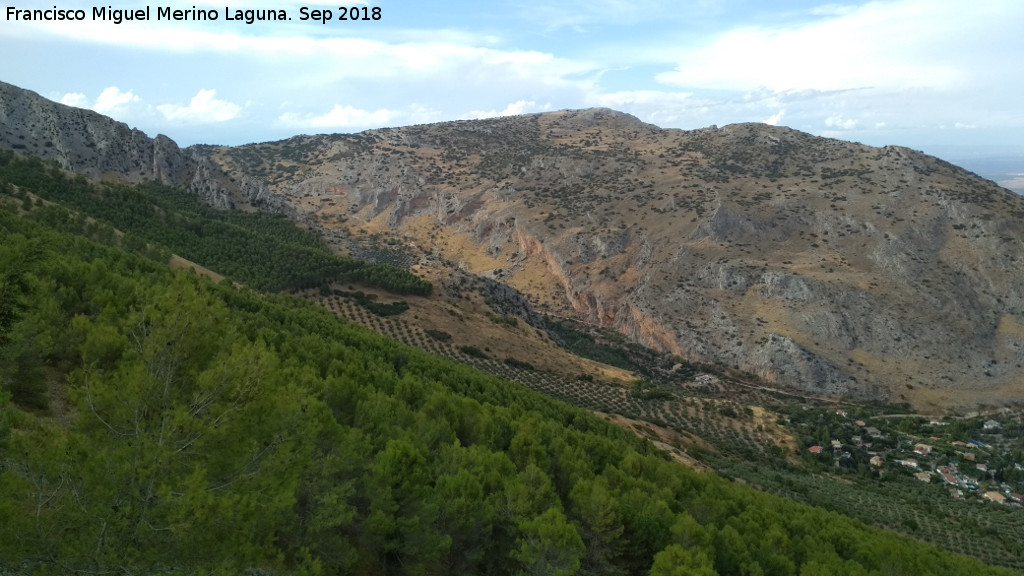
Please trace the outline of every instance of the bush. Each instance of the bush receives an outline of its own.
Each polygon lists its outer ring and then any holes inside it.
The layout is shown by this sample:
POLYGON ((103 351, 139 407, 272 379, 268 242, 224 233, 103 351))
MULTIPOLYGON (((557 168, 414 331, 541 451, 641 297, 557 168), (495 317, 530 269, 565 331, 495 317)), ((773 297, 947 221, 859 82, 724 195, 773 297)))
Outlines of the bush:
POLYGON ((485 352, 474 346, 467 345, 459 348, 460 351, 469 356, 485 359, 489 358, 485 352))

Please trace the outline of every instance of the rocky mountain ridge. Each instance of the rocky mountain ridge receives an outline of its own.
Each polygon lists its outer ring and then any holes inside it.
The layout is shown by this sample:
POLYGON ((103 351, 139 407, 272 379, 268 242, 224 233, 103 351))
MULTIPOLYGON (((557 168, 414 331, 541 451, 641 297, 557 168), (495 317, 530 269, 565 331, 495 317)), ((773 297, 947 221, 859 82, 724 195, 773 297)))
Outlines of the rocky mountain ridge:
POLYGON ((219 208, 273 209, 319 227, 340 247, 375 235, 414 245, 435 259, 511 286, 545 310, 618 330, 638 342, 690 359, 738 367, 771 381, 814 392, 909 401, 921 406, 954 406, 1024 400, 1024 199, 943 161, 900 147, 876 148, 816 137, 786 128, 745 124, 691 131, 664 130, 615 111, 599 109, 376 130, 350 135, 297 136, 284 141, 235 147, 196 146, 181 151, 167 139, 146 140, 120 123, 51 103, 21 102, 0 89, 0 144, 56 159, 71 169, 95 177, 114 172, 129 180, 152 178, 188 188, 219 208))

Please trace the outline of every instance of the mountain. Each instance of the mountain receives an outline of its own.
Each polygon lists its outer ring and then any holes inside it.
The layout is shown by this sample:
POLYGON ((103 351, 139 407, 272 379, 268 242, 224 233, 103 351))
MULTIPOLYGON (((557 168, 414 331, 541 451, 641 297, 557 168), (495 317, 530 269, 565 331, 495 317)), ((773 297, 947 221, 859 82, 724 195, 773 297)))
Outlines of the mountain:
POLYGON ((816 393, 910 402, 922 408, 991 404, 1024 399, 1024 270, 1024 198, 939 159, 901 147, 877 148, 817 137, 785 128, 748 123, 690 131, 662 129, 616 111, 596 109, 375 130, 349 135, 297 136, 283 141, 234 147, 198 146, 180 150, 162 137, 152 140, 104 117, 50 102, 7 85, 0 92, 1 145, 55 158, 75 171, 96 177, 114 171, 128 180, 154 178, 190 189, 213 206, 279 211, 322 232, 337 249, 356 253, 381 240, 420 251, 422 267, 440 278, 455 268, 494 279, 520 292, 542 311, 613 329, 638 343, 690 360, 737 368, 773 382, 816 393))
MULTIPOLYGON (((131 183, 156 181, 166 185, 185 188, 213 206, 226 209, 235 208, 234 203, 224 189, 223 174, 193 150, 183 150, 171 139, 163 135, 150 139, 145 133, 92 111, 63 105, 47 99, 33 92, 0 81, 0 145, 22 153, 56 161, 64 168, 89 177, 131 183)), ((252 204, 260 204, 257 186, 245 200, 252 204)), ((235 184, 233 189, 246 191, 248 180, 235 184)), ((274 206, 277 212, 288 212, 284 206, 274 206)))
POLYGON ((301 299, 172 270, 154 247, 74 209, 110 205, 131 215, 160 214, 154 226, 177 231, 190 243, 234 254, 252 277, 266 269, 235 241, 251 240, 271 218, 262 213, 216 215, 179 191, 163 189, 169 199, 153 198, 160 186, 99 185, 5 150, 0 151, 0 518, 0 574, 240 574, 274 576, 321 574, 490 574, 882 574, 1007 575, 1021 566, 1019 529, 1004 511, 968 502, 948 514, 942 505, 920 497, 943 515, 934 525, 928 515, 905 515, 925 532, 938 525, 940 544, 975 550, 971 559, 824 509, 756 491, 753 486, 681 467, 651 443, 579 408, 370 332, 301 299), (208 228, 170 225, 196 212, 228 224, 219 235, 204 234, 208 228))

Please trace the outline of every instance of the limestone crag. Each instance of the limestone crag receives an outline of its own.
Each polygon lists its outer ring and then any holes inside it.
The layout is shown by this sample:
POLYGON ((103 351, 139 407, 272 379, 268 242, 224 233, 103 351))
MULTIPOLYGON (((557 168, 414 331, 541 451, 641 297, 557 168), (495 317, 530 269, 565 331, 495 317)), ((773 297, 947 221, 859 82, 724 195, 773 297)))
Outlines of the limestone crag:
MULTIPOLYGON (((317 136, 259 145, 244 155, 267 159, 247 169, 267 174, 268 192, 323 222, 350 234, 386 231, 407 238, 473 272, 491 275, 552 310, 616 329, 642 343, 695 360, 719 362, 810 391, 948 403, 948 390, 985 391, 999 398, 1022 397, 1024 352, 1014 327, 1024 323, 1020 261, 1024 200, 945 162, 900 147, 872 148, 763 125, 739 125, 693 131, 662 130, 608 109, 379 130, 350 136, 317 136), (286 159, 295 169, 268 172, 271 159, 286 159)), ((247 170, 235 148, 211 151, 225 174, 247 170)))
POLYGON ((221 209, 273 209, 321 231, 333 247, 357 247, 362 238, 387 237, 397 245, 414 244, 453 269, 481 275, 497 283, 488 290, 512 312, 523 309, 519 295, 555 314, 615 329, 640 343, 683 357, 743 369, 778 383, 814 392, 911 401, 921 407, 1000 403, 1024 398, 1024 198, 938 159, 900 147, 876 148, 813 136, 783 127, 743 124, 690 131, 662 129, 606 108, 376 130, 350 135, 316 135, 238 147, 200 146, 182 151, 161 136, 154 140, 91 112, 70 109, 3 85, 0 91, 0 144, 60 161, 69 168, 94 177, 116 172, 129 181, 153 179, 184 187, 221 209))
POLYGON ((160 135, 152 139, 142 132, 93 111, 61 105, 41 97, 37 94, 0 82, 0 145, 28 154, 54 160, 67 169, 91 177, 105 177, 121 179, 133 183, 154 180, 173 186, 188 186, 192 175, 188 157, 170 138, 160 135))

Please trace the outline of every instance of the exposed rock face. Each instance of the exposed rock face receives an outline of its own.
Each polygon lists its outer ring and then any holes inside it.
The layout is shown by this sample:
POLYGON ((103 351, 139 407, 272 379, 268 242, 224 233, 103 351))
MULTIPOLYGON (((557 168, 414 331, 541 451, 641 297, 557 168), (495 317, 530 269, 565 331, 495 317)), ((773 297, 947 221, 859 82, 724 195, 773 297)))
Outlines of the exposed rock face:
POLYGON ((209 158, 205 147, 199 146, 183 150, 171 139, 162 134, 150 139, 145 133, 92 111, 63 105, 44 98, 33 92, 0 82, 0 146, 26 154, 54 160, 66 169, 92 178, 111 179, 134 183, 156 181, 170 186, 186 188, 211 206, 222 209, 233 209, 245 205, 294 214, 293 210, 273 196, 261 179, 245 174, 236 182, 220 171, 220 166, 209 158))
POLYGON ((645 344, 697 360, 722 362, 779 382, 820 393, 882 397, 948 405, 975 402, 974 393, 991 400, 1023 397, 1024 274, 1020 259, 1024 241, 1024 199, 939 160, 900 147, 872 148, 762 125, 739 125, 693 131, 663 130, 610 110, 589 110, 373 131, 351 136, 314 136, 238 149, 209 151, 225 172, 265 174, 269 193, 326 222, 343 215, 342 229, 400 233, 477 273, 500 271, 500 279, 550 310, 615 328, 645 344), (270 168, 283 160, 288 173, 270 168))
POLYGON ((67 169, 91 177, 115 177, 135 183, 151 180, 174 186, 185 186, 191 178, 191 170, 186 156, 173 141, 161 134, 153 140, 143 133, 95 112, 62 105, 43 98, 35 93, 0 82, 0 145, 43 158, 55 160, 67 169))
POLYGON ((467 270, 499 280, 550 311, 615 328, 640 342, 688 358, 734 366, 786 385, 821 393, 879 397, 948 406, 1024 398, 1024 198, 937 159, 901 147, 874 148, 812 136, 785 128, 746 124, 690 131, 664 130, 611 110, 586 110, 370 131, 361 134, 307 136, 243 147, 193 147, 177 158, 169 141, 147 139, 121 125, 90 129, 91 113, 36 103, 34 115, 1 100, 2 143, 32 142, 27 152, 59 158, 72 168, 94 175, 112 169, 187 186, 216 207, 255 206, 282 212, 325 229, 335 242, 364 233, 398 234, 467 270), (100 153, 117 141, 118 158, 100 153))

